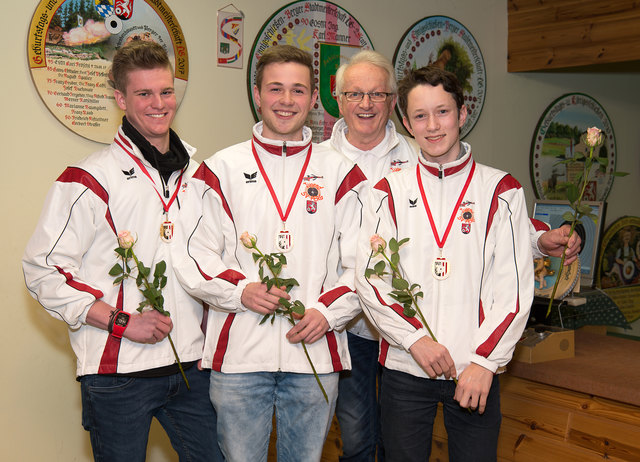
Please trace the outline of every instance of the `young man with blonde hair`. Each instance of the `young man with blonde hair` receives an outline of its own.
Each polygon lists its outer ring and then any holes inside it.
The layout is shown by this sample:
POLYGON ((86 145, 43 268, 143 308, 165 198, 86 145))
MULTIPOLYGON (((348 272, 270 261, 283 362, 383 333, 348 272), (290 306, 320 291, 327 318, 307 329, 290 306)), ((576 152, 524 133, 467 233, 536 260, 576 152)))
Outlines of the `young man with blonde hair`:
POLYGON ((77 378, 81 385, 84 428, 89 431, 95 461, 144 461, 151 420, 154 416, 164 428, 181 460, 222 460, 216 437, 216 414, 208 399, 208 375, 196 366, 202 355, 204 336, 200 326, 204 318, 203 304, 183 291, 173 271, 171 255, 171 227, 180 219, 186 181, 196 169, 196 162, 189 160, 196 150, 184 142, 170 128, 177 109, 173 73, 166 50, 154 42, 134 42, 118 50, 114 56, 110 77, 116 102, 125 115, 113 143, 65 170, 50 190, 37 227, 26 249, 23 262, 26 283, 32 294, 51 315, 67 323, 72 347, 77 357, 77 378), (155 310, 136 311, 143 298, 133 277, 116 284, 109 270, 120 260, 114 249, 118 247, 118 233, 128 231, 136 237, 135 254, 145 265, 153 267, 163 259, 166 263, 167 284, 163 291, 168 317, 155 310), (190 386, 188 391, 167 336, 170 332, 190 386))

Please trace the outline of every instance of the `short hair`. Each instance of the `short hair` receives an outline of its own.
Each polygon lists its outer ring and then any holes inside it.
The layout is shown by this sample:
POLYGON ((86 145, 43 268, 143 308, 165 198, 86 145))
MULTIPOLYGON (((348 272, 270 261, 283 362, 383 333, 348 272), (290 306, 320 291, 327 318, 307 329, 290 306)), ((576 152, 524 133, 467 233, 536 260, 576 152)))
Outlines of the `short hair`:
POLYGON ((259 90, 261 88, 264 70, 267 65, 275 63, 287 63, 291 62, 300 64, 308 68, 311 88, 312 93, 316 89, 312 59, 310 54, 296 47, 289 45, 275 45, 268 48, 262 55, 258 61, 256 68, 256 85, 259 90))
POLYGON ((446 92, 450 93, 453 97, 455 101, 459 113, 464 103, 464 97, 463 90, 456 76, 452 73, 435 66, 426 66, 419 69, 411 69, 398 84, 398 103, 403 115, 407 117, 408 95, 412 89, 420 85, 426 85, 437 86, 441 84, 446 92))
POLYGON ((109 83, 111 87, 125 93, 129 73, 134 70, 141 69, 148 70, 160 68, 166 68, 170 69, 173 75, 173 69, 166 51, 160 44, 152 41, 148 41, 136 40, 118 49, 112 61, 112 65, 109 74, 109 83))
POLYGON ((393 65, 385 56, 378 52, 371 50, 362 50, 354 55, 345 63, 340 66, 336 73, 336 95, 340 95, 344 87, 344 75, 349 68, 357 64, 363 63, 367 63, 382 69, 387 73, 388 78, 387 85, 390 93, 397 93, 397 82, 393 65))

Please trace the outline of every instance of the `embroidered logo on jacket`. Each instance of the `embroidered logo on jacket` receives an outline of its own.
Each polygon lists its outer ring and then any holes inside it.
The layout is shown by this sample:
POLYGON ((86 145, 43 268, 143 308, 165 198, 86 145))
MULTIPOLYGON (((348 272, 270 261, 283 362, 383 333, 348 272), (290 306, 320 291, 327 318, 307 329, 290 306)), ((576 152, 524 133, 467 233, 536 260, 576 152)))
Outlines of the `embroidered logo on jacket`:
POLYGON ((323 179, 323 176, 318 176, 314 174, 311 174, 306 176, 302 179, 306 182, 310 181, 314 181, 318 179, 323 179))
POLYGON ((257 181, 256 179, 257 175, 257 171, 253 173, 244 173, 244 176, 247 184, 250 183, 256 183, 257 181))
POLYGON ((131 168, 129 171, 123 170, 122 169, 122 173, 127 177, 127 180, 129 180, 137 178, 135 174, 135 168, 131 168))
POLYGON ((307 198, 306 205, 306 210, 309 214, 313 214, 317 212, 318 201, 324 200, 322 194, 321 196, 320 190, 324 188, 316 183, 309 183, 305 182, 304 187, 304 191, 300 194, 307 198))
POLYGON ((463 234, 469 234, 471 231, 471 224, 475 222, 474 216, 474 212, 471 206, 475 204, 470 201, 465 201, 461 203, 459 210, 459 214, 456 218, 462 222, 461 226, 461 230, 463 234))
POLYGON ((404 160, 395 159, 390 162, 390 171, 393 172, 397 172, 402 170, 404 164, 408 163, 408 160, 404 160))
POLYGON ((409 206, 410 208, 414 208, 417 207, 417 203, 418 199, 417 198, 413 200, 409 199, 409 206))

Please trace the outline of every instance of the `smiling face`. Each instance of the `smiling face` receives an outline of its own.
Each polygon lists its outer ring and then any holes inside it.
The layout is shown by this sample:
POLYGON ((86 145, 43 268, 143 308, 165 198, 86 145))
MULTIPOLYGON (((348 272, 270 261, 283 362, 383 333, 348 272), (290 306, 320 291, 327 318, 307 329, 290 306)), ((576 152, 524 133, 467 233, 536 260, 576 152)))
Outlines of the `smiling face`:
POLYGON ((302 141, 302 130, 308 114, 315 103, 317 98, 317 90, 311 90, 311 86, 309 70, 305 65, 294 62, 274 62, 264 67, 260 89, 254 86, 254 98, 262 114, 263 126, 263 136, 270 139, 285 141, 302 141))
POLYGON ((114 94, 117 104, 125 113, 126 118, 136 129, 143 136, 163 154, 169 149, 169 133, 171 125, 175 116, 177 105, 174 89, 174 79, 170 68, 156 68, 152 69, 134 69, 127 74, 126 91, 115 90, 114 94))
POLYGON ((420 147, 423 157, 428 161, 443 164, 456 160, 460 152, 460 129, 464 124, 467 114, 465 105, 458 111, 456 102, 451 93, 446 92, 442 84, 435 86, 427 84, 421 84, 414 87, 407 95, 407 115, 403 119, 403 123, 409 132, 413 135, 420 147))
MULTIPOLYGON (((370 150, 379 144, 384 138, 386 131, 386 125, 396 101, 395 95, 387 98, 384 102, 375 103, 371 102, 369 97, 365 95, 361 102, 349 102, 342 93, 338 99, 340 111, 348 128, 347 139, 354 146, 362 150, 370 150)), ((389 77, 384 69, 378 66, 364 62, 350 66, 345 72, 342 91, 375 92, 389 92, 393 91, 389 88, 389 77)))

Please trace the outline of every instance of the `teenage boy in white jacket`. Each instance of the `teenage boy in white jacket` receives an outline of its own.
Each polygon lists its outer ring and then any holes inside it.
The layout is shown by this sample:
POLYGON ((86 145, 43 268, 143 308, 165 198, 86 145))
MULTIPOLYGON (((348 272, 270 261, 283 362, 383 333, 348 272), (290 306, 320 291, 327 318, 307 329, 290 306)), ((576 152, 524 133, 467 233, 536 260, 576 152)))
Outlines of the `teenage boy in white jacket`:
POLYGON ((193 178, 186 207, 197 221, 180 226, 181 237, 185 240, 184 255, 177 268, 186 291, 215 307, 210 314, 203 364, 211 369, 211 399, 218 413, 218 433, 222 451, 229 462, 266 461, 274 406, 277 431, 278 461, 319 461, 334 411, 339 371, 351 367, 345 331, 339 332, 360 309, 354 286, 355 247, 361 218, 362 194, 368 192, 368 184, 358 167, 336 151, 311 143, 311 130, 303 125, 317 98, 310 55, 294 47, 283 45, 269 48, 259 60, 254 91, 263 121, 254 126, 252 139, 220 151, 204 162, 193 178), (269 290, 262 282, 251 250, 242 246, 239 238, 246 231, 255 237, 257 247, 264 253, 283 252, 287 260, 280 277, 296 279, 299 284, 288 293, 275 285, 269 290), (261 325, 262 318, 275 312, 280 298, 302 300, 307 310, 293 328, 288 318, 279 315, 261 325), (303 340, 328 397, 326 403, 303 347, 303 340))
POLYGON ((453 74, 436 68, 425 68, 409 72, 399 85, 399 98, 404 124, 421 148, 417 167, 389 175, 374 187, 374 196, 365 213, 357 258, 357 290, 364 303, 367 314, 381 334, 380 361, 384 368, 380 401, 383 439, 386 461, 426 461, 430 453, 433 421, 439 401, 443 403, 445 424, 449 435, 449 456, 452 461, 495 461, 500 423, 499 384, 496 373, 508 363, 524 328, 533 296, 533 269, 529 225, 524 194, 519 183, 507 173, 476 163, 469 145, 460 141, 460 130, 466 118, 462 90, 453 74), (376 232, 386 240, 410 238, 400 249, 400 266, 409 284, 419 284, 424 295, 417 303, 437 341, 433 340, 420 317, 409 315, 388 295, 393 289, 387 277, 365 276, 365 271, 382 258, 369 247, 369 237, 376 232))

